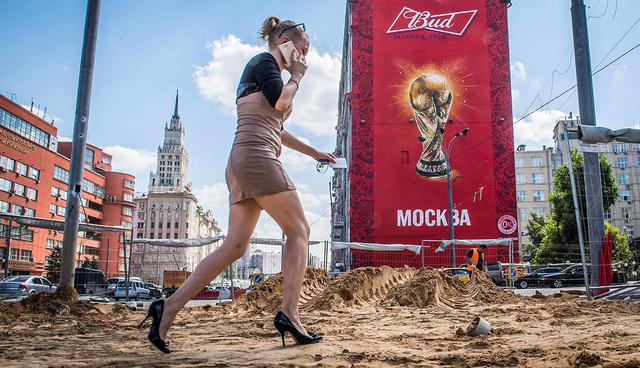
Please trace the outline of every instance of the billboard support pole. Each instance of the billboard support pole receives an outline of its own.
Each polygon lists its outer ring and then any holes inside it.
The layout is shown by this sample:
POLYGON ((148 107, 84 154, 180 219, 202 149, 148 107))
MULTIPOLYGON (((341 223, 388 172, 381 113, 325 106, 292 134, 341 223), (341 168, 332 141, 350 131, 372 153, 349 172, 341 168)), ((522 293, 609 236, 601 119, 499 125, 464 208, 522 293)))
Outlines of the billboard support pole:
POLYGON ((453 213, 452 186, 451 177, 451 168, 449 162, 449 155, 447 154, 447 179, 448 201, 448 214, 449 230, 449 234, 451 242, 450 251, 450 257, 451 267, 456 267, 455 256, 455 243, 454 236, 453 213))
MULTIPOLYGON (((575 58, 578 99, 581 125, 596 126, 592 75, 587 22, 584 0, 571 0, 571 8, 573 39, 575 58)), ((591 259, 591 285, 600 286, 598 269, 599 265, 599 255, 604 237, 604 217, 601 175, 599 161, 599 154, 595 152, 584 152, 584 174, 586 205, 586 211, 588 227, 588 237, 591 259)), ((588 273, 585 267, 584 272, 588 273)))
POLYGON ((585 285, 586 296, 589 300, 591 299, 586 260, 582 226, 580 219, 580 212, 578 204, 577 192, 576 187, 571 156, 568 134, 567 121, 564 122, 565 139, 567 147, 569 175, 572 194, 573 204, 577 227, 578 237, 581 257, 583 268, 583 274, 585 285))
POLYGON ((72 149, 68 185, 68 190, 64 231, 59 291, 68 288, 74 288, 74 274, 75 266, 74 257, 76 249, 79 224, 80 196, 82 191, 84 163, 90 107, 91 93, 97 36, 100 5, 100 0, 89 0, 87 7, 79 79, 75 116, 72 149))

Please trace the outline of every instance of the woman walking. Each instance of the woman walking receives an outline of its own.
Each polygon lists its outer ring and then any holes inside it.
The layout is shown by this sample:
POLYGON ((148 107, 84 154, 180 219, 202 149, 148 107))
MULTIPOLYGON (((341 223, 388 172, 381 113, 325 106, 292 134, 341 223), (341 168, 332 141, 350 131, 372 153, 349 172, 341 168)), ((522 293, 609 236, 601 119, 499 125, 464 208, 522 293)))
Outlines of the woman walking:
POLYGON ((299 345, 320 341, 321 337, 304 329, 298 313, 298 303, 306 267, 307 249, 310 230, 294 185, 279 160, 282 144, 319 161, 336 162, 332 154, 318 151, 298 139, 282 127, 283 123, 290 115, 294 98, 307 68, 305 58, 309 48, 309 41, 304 25, 270 16, 264 22, 259 36, 268 42, 269 51, 255 56, 246 65, 239 84, 236 97, 238 118, 238 124, 226 171, 226 180, 229 191, 230 209, 228 233, 221 247, 203 259, 185 283, 169 299, 153 301, 146 318, 152 317, 152 324, 148 336, 151 343, 164 353, 170 353, 166 339, 167 333, 177 314, 190 299, 207 285, 227 267, 245 253, 256 224, 263 209, 277 222, 287 236, 284 252, 283 272, 284 276, 282 306, 274 320, 274 325, 281 335, 283 344, 285 333, 289 332, 299 345), (288 62, 278 46, 290 41, 295 47, 288 62), (291 74, 290 78, 285 84, 280 73, 285 69, 291 74))

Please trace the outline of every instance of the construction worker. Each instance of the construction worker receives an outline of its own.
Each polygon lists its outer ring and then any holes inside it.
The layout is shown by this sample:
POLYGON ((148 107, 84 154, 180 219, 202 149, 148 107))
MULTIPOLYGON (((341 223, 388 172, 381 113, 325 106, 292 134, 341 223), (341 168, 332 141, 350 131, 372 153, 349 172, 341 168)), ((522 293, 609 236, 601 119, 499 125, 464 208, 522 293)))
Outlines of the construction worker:
POLYGON ((477 248, 470 249, 465 256, 464 261, 467 265, 467 271, 471 272, 477 269, 477 270, 484 271, 484 254, 487 249, 486 245, 482 244, 477 248))

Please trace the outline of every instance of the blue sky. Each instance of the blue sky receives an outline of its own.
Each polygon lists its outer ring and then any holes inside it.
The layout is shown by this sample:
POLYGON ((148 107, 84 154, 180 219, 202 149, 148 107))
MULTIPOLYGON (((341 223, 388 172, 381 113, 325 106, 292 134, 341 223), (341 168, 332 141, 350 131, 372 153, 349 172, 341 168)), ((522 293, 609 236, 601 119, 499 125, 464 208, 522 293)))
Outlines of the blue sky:
MULTIPOLYGON (((345 0, 303 1, 137 1, 109 0, 102 3, 89 133, 90 143, 106 148, 115 155, 115 168, 132 172, 138 176, 138 191, 146 190, 149 169, 153 169, 155 151, 162 140, 164 123, 170 118, 176 89, 180 89, 180 114, 187 131, 187 146, 190 156, 190 178, 202 204, 213 210, 226 228, 226 188, 224 184, 224 170, 235 127, 233 112, 233 93, 244 61, 263 47, 255 35, 263 19, 271 15, 305 22, 314 50, 289 129, 324 150, 333 150, 337 94, 344 21, 345 0)), ((27 105, 33 96, 36 103, 47 107, 49 119, 54 116, 61 136, 71 137, 86 1, 0 0, 0 67, 0 94, 15 94, 15 101, 27 105)), ((571 45, 570 0, 514 0, 509 12, 510 49, 515 119, 523 115, 531 103, 535 107, 576 82, 571 45)), ((640 48, 594 77, 598 123, 616 127, 636 125, 640 120, 640 113, 635 107, 640 90, 640 52, 640 48)), ((592 61, 594 68, 640 14, 640 0, 589 0, 588 6, 592 61)), ((328 186, 330 175, 316 173, 313 162, 289 152, 284 160, 292 177, 298 184, 312 228, 312 237, 325 239, 328 234, 329 212, 328 186)), ((550 143, 553 120, 571 111, 577 115, 577 98, 575 94, 566 101, 564 97, 515 126, 516 143, 525 143, 531 148, 550 143)), ((637 24, 603 64, 640 42, 640 24, 637 24)), ((276 236, 278 232, 273 223, 264 219, 257 228, 259 236, 276 236)))

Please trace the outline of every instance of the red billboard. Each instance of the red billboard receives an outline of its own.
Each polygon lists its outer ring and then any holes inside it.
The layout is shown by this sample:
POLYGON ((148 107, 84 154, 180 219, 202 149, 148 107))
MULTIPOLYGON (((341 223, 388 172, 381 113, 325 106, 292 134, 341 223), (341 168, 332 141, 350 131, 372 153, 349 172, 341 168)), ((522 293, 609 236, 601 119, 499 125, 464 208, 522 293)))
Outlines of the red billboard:
POLYGON ((449 239, 447 172, 451 173, 454 209, 453 220, 456 239, 517 238, 515 182, 507 26, 507 6, 500 0, 354 0, 351 5, 351 36, 352 90, 349 97, 352 107, 350 189, 350 242, 422 244, 423 240, 449 239), (469 134, 453 138, 466 128, 469 134))

